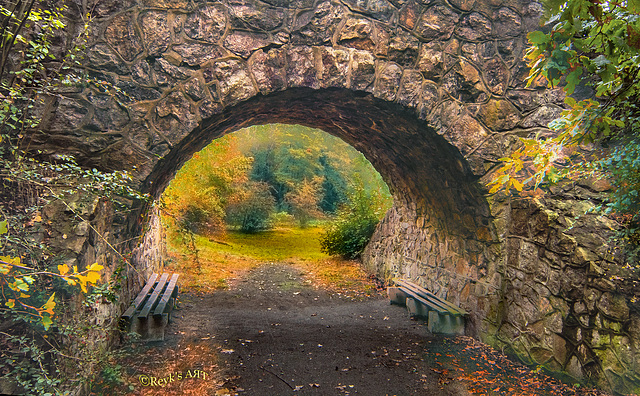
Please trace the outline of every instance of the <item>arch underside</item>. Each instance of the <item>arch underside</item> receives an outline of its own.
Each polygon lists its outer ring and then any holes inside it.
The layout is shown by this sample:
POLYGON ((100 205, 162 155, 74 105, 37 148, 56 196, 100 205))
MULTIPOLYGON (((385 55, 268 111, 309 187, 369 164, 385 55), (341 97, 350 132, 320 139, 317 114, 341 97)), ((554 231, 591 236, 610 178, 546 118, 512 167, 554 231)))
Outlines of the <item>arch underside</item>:
MULTIPOLYGON (((297 124, 320 129, 342 139, 363 153, 387 183, 394 198, 394 205, 379 226, 363 256, 365 265, 371 270, 384 277, 401 276, 418 280, 435 292, 470 308, 477 308, 478 297, 475 282, 493 282, 493 259, 489 252, 493 242, 489 208, 476 177, 459 151, 412 112, 396 104, 377 99, 370 93, 338 89, 313 90, 306 88, 295 88, 265 96, 257 96, 205 120, 159 161, 144 183, 153 196, 159 196, 180 166, 212 140, 249 126, 273 123, 297 124)), ((483 295, 489 294, 492 290, 484 290, 483 295)))

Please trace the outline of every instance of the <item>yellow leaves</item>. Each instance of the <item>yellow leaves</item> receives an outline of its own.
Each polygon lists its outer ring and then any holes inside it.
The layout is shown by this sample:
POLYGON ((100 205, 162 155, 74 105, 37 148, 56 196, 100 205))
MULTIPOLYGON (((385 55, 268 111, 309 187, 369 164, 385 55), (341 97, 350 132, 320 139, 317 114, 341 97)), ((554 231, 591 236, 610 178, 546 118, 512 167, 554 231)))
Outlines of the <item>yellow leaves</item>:
POLYGON ((78 274, 78 275, 75 276, 83 292, 86 293, 88 292, 87 287, 87 283, 88 281, 86 277, 78 274))
POLYGON ((7 265, 11 267, 15 266, 19 266, 21 265, 21 261, 20 257, 2 256, 0 256, 0 261, 2 264, 7 265))
POLYGON ((88 292, 87 285, 94 285, 99 281, 101 276, 100 272, 104 267, 97 263, 93 263, 84 271, 80 272, 77 266, 73 266, 73 271, 65 264, 58 265, 58 270, 62 278, 71 286, 79 285, 84 294, 88 292))
MULTIPOLYGON (((73 271, 68 265, 64 264, 58 265, 57 269, 59 274, 46 272, 34 272, 26 274, 18 272, 31 269, 20 266, 15 273, 11 273, 20 263, 20 258, 0 256, 0 285, 5 284, 13 291, 13 298, 7 298, 3 305, 10 309, 15 309, 18 302, 30 314, 38 317, 46 331, 53 323, 53 319, 56 305, 54 292, 40 308, 24 301, 32 296, 25 293, 29 291, 31 284, 35 284, 38 276, 45 275, 52 276, 56 276, 62 279, 72 286, 79 285, 81 290, 86 294, 89 285, 95 285, 100 279, 103 266, 96 263, 91 264, 85 271, 78 271, 77 266, 73 266, 73 271)), ((5 290, 0 296, 4 298, 5 290)))
POLYGON ((87 282, 94 284, 99 280, 101 276, 99 272, 91 271, 90 271, 85 278, 86 278, 87 282))
POLYGON ((491 187, 489 191, 490 194, 494 194, 503 189, 508 192, 513 188, 518 192, 522 191, 524 187, 523 183, 518 178, 521 171, 524 167, 524 163, 523 159, 527 157, 527 147, 525 141, 525 148, 517 150, 509 157, 502 158, 499 160, 503 162, 502 167, 495 171, 494 178, 486 185, 491 187))
POLYGON ((69 268, 66 264, 60 264, 62 265, 58 265, 58 272, 61 274, 59 275, 64 275, 68 273, 70 269, 69 268))
POLYGON ((86 293, 87 291, 87 284, 96 284, 99 280, 101 276, 100 272, 104 267, 100 265, 96 263, 90 265, 88 269, 82 273, 77 273, 77 267, 74 266, 74 273, 73 275, 76 279, 80 286, 82 291, 86 293), (84 272, 87 275, 83 275, 84 272))
POLYGON ((518 193, 523 192, 528 184, 531 188, 526 192, 536 194, 541 192, 539 187, 543 182, 552 183, 558 182, 563 176, 556 167, 556 160, 566 157, 566 150, 572 147, 568 141, 559 136, 548 140, 536 139, 520 139, 523 144, 521 148, 512 153, 509 157, 501 158, 502 166, 495 171, 492 179, 487 185, 490 189, 489 193, 494 194, 503 189, 509 194, 513 189, 518 193))
MULTIPOLYGON (((515 179, 511 179, 510 181, 510 185, 514 187, 517 190, 515 191, 521 192, 523 189, 523 185, 519 180, 515 179)), ((506 187, 509 188, 509 186, 506 187)))
POLYGON ((103 266, 96 263, 94 263, 90 265, 88 269, 90 271, 96 271, 98 272, 102 270, 103 268, 103 266))
MULTIPOLYGON (((502 184, 498 183, 495 183, 491 189, 489 191, 490 194, 494 194, 498 192, 502 187, 502 184)), ((490 183, 489 185, 491 185, 490 183)))
POLYGON ((55 315, 54 314, 54 311, 53 311, 56 305, 56 302, 54 301, 55 295, 55 291, 50 297, 46 303, 42 306, 40 310, 41 314, 43 313, 47 313, 51 316, 55 315))

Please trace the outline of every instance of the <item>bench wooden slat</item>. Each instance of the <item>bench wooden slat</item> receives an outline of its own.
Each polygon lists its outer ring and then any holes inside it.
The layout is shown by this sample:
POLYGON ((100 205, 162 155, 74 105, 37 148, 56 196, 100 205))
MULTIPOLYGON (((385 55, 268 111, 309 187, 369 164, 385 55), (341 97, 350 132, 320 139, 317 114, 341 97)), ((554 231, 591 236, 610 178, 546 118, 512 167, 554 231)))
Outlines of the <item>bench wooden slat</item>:
POLYGON ((423 300, 426 305, 431 306, 437 307, 441 313, 458 314, 460 313, 456 310, 453 310, 440 299, 432 295, 426 294, 426 290, 419 288, 414 285, 410 283, 399 281, 400 288, 404 293, 408 294, 413 297, 419 297, 423 300))
POLYGON ((161 291, 162 291, 167 281, 169 274, 165 273, 161 277, 144 307, 137 316, 140 317, 147 317, 153 307, 157 301, 161 291))
POLYGON ((437 311, 438 313, 445 314, 451 314, 450 310, 449 310, 441 305, 426 299, 407 289, 401 288, 401 290, 410 295, 410 297, 414 299, 433 310, 437 311))
POLYGON ((416 284, 408 280, 400 279, 394 279, 396 286, 392 286, 387 289, 390 301, 393 304, 405 305, 412 317, 421 317, 427 319, 427 327, 429 331, 435 334, 462 335, 465 333, 465 317, 467 314, 464 310, 445 300, 439 298, 432 293, 416 284))
POLYGON ((163 295, 154 312, 154 315, 159 315, 163 314, 167 304, 172 296, 176 293, 176 286, 179 274, 173 274, 165 290, 163 295))
POLYGON ((412 298, 418 299, 426 305, 442 313, 454 314, 450 309, 439 301, 430 299, 423 296, 415 291, 415 290, 404 287, 400 287, 399 289, 412 298))
POLYGON ((441 306, 447 309, 450 313, 464 316, 468 315, 465 310, 446 300, 441 299, 425 289, 420 287, 419 286, 401 279, 396 280, 396 282, 399 286, 405 287, 416 292, 419 295, 423 297, 428 300, 433 301, 437 303, 441 306))
POLYGON ((436 297, 425 295, 418 290, 412 288, 408 288, 403 286, 399 288, 412 296, 420 297, 425 301, 428 306, 432 306, 437 307, 443 310, 442 313, 447 313, 453 315, 461 315, 462 313, 458 310, 449 306, 450 305, 445 304, 443 300, 436 297))
POLYGON ((158 275, 157 273, 153 273, 147 282, 134 301, 122 316, 130 319, 144 302, 154 284, 156 279, 157 279, 158 275))

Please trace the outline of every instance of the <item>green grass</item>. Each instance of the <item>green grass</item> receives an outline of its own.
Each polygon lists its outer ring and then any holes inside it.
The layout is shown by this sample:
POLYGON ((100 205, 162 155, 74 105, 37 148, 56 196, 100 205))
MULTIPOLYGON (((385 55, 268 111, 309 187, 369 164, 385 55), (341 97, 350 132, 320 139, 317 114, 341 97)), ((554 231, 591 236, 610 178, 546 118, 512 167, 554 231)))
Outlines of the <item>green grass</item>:
MULTIPOLYGON (((194 259, 194 255, 188 251, 175 234, 168 239, 169 254, 173 257, 167 264, 167 269, 181 274, 181 289, 199 292, 210 292, 228 287, 233 280, 240 278, 248 271, 266 263, 286 263, 299 267, 314 285, 352 295, 358 297, 375 293, 375 287, 358 262, 330 256, 320 252, 319 237, 323 230, 322 226, 302 229, 298 228, 280 228, 254 234, 245 234, 235 231, 231 231, 215 240, 197 235, 195 240, 198 251, 198 263, 194 259)), ((284 288, 295 287, 295 284, 283 284, 284 288)))
POLYGON ((229 231, 224 239, 224 244, 218 243, 202 236, 196 236, 196 242, 203 256, 212 253, 220 254, 224 253, 235 256, 248 257, 262 261, 311 260, 327 259, 329 256, 321 252, 319 238, 324 229, 317 227, 311 227, 306 229, 294 228, 282 228, 251 234, 246 234, 235 231, 229 231))

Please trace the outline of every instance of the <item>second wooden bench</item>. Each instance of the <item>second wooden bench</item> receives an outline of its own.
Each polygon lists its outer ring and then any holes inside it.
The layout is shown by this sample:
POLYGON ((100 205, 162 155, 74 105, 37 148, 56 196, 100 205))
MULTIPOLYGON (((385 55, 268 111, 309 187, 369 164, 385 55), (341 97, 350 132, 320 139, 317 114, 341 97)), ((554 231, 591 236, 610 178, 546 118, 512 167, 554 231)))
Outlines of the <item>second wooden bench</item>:
POLYGON ((427 319, 427 327, 432 333, 436 333, 454 335, 464 335, 465 319, 468 315, 466 311, 447 301, 439 298, 427 290, 407 280, 401 279, 393 280, 397 286, 389 287, 387 291, 391 303, 406 306, 411 316, 427 319))
POLYGON ((158 280, 158 274, 154 273, 149 278, 143 288, 129 307, 122 316, 126 327, 128 325, 128 331, 138 333, 142 340, 151 341, 164 341, 164 331, 171 318, 171 312, 175 306, 178 293, 177 281, 180 274, 173 274, 170 278, 170 274, 163 273, 158 280))

